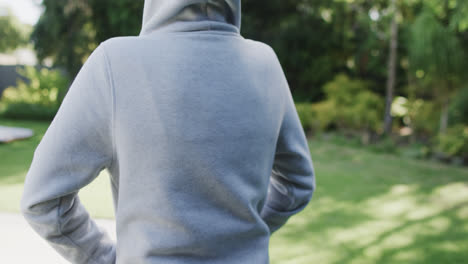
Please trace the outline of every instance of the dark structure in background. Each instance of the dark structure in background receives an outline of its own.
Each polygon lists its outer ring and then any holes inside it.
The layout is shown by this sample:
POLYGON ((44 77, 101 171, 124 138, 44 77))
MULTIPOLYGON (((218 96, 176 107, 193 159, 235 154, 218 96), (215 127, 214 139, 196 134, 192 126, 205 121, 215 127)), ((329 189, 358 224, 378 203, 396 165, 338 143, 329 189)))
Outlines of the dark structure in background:
MULTIPOLYGON (((18 69, 23 69, 24 67, 28 65, 22 65, 16 64, 18 65, 0 65, 0 101, 3 95, 3 91, 7 88, 11 86, 16 86, 19 79, 24 81, 28 83, 28 79, 22 76, 18 73, 18 69)), ((45 68, 50 70, 52 68, 45 66, 36 65, 35 68, 39 70, 45 68)))
POLYGON ((6 88, 12 86, 16 86, 16 84, 18 79, 24 79, 22 76, 17 73, 17 68, 24 68, 24 65, 0 65, 0 99, 2 98, 3 92, 6 88))

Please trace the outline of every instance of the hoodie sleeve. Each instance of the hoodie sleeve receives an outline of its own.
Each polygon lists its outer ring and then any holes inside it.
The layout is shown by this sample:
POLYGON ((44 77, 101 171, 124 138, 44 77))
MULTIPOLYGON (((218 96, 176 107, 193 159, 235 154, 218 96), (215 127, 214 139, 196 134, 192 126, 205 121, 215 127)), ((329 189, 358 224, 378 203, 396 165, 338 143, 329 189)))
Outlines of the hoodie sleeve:
POLYGON ((107 62, 102 43, 90 56, 71 85, 57 113, 34 152, 32 162, 26 176, 24 188, 21 200, 21 211, 25 218, 34 230, 50 244, 60 254, 71 263, 115 263, 115 245, 106 232, 99 228, 89 215, 77 196, 79 190, 95 179, 101 170, 110 167, 113 160, 112 118, 113 114, 113 95, 107 62))
POLYGON ((297 113, 290 90, 287 89, 285 112, 282 124, 280 129, 272 171, 265 204, 261 212, 261 216, 269 226, 271 234, 283 226, 290 217, 305 208, 310 200, 315 189, 315 175, 307 140, 304 131, 297 113))

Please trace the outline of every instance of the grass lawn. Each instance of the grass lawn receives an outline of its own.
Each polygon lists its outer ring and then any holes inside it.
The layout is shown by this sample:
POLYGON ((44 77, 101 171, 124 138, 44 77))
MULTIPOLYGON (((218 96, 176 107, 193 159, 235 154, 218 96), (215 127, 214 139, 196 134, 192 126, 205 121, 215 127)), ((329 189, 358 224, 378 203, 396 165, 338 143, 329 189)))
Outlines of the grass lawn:
MULTIPOLYGON (((411 160, 384 154, 377 154, 360 149, 335 145, 328 142, 312 140, 310 146, 317 177, 317 189, 312 200, 306 209, 290 219, 285 227, 276 232, 272 237, 270 248, 271 263, 311 264, 376 263, 468 263, 468 169, 447 166, 436 162, 411 160)), ((48 123, 24 121, 11 121, 0 119, 0 124, 28 127, 35 130, 36 136, 31 139, 0 145, 0 211, 10 211, 17 212, 22 189, 22 182, 31 162, 33 152, 41 137, 47 128, 48 123)), ((80 192, 80 196, 93 217, 112 217, 111 196, 108 183, 108 176, 104 170, 97 180, 80 192)))

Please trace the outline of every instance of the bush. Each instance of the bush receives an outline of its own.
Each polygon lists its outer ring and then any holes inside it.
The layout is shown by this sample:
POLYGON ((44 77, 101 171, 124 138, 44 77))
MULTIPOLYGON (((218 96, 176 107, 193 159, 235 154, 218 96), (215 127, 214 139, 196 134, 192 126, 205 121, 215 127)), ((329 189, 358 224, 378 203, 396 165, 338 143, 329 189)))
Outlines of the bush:
POLYGON ((440 115, 436 105, 432 102, 421 99, 416 99, 414 100, 407 100, 405 105, 407 109, 407 114, 403 117, 404 123, 412 128, 413 132, 416 136, 431 137, 437 133, 439 117, 440 115))
POLYGON ((405 157, 403 158, 419 159, 423 159, 428 158, 431 153, 431 151, 430 147, 426 144, 416 142, 407 146, 401 147, 400 146, 399 152, 400 156, 405 157))
POLYGON ((463 123, 468 124, 468 103, 467 105, 468 99, 468 86, 466 86, 458 92, 457 93, 453 101, 450 106, 450 122, 457 123, 463 123))
POLYGON ((26 78, 29 81, 18 80, 16 87, 9 87, 4 90, 2 98, 0 102, 0 114, 5 117, 13 118, 32 119, 43 119, 52 120, 56 113, 67 91, 68 81, 58 70, 51 70, 44 68, 39 70, 32 66, 28 66, 23 69, 18 69, 19 74, 26 78))
POLYGON ((345 74, 339 74, 330 82, 323 87, 326 94, 326 100, 315 104, 301 103, 295 104, 303 126, 306 132, 314 132, 319 133, 324 131, 331 127, 336 127, 342 132, 358 132, 361 136, 365 136, 364 142, 369 141, 369 134, 373 132, 379 132, 383 116, 383 110, 384 102, 382 98, 369 90, 370 83, 360 80, 355 80, 349 79, 345 74))
POLYGON ((459 124, 452 127, 448 128, 446 132, 438 135, 435 140, 435 148, 436 152, 440 153, 448 158, 455 157, 463 157, 468 158, 468 126, 461 124, 459 124))
POLYGON ((361 137, 363 143, 369 143, 371 134, 380 132, 383 115, 384 105, 384 100, 378 95, 374 93, 369 89, 371 83, 361 80, 355 79, 351 79, 347 76, 343 74, 338 74, 332 81, 327 83, 324 87, 324 91, 326 95, 326 100, 317 104, 312 108, 316 111, 317 120, 320 122, 318 127, 323 128, 333 126, 346 133, 350 132, 353 134, 357 132, 361 137))
POLYGON ((321 101, 323 102, 316 103, 311 106, 313 112, 316 119, 315 120, 315 125, 314 127, 317 131, 322 132, 326 130, 333 125, 337 115, 336 110, 332 101, 321 101))
POLYGON ((312 104, 306 103, 296 103, 295 106, 299 116, 302 125, 305 132, 311 132, 314 128, 315 120, 315 116, 312 109, 312 104))
POLYGON ((306 133, 321 133, 327 129, 331 125, 334 118, 334 112, 333 105, 330 104, 330 102, 321 102, 316 104, 308 103, 296 103, 296 108, 303 127, 306 133))

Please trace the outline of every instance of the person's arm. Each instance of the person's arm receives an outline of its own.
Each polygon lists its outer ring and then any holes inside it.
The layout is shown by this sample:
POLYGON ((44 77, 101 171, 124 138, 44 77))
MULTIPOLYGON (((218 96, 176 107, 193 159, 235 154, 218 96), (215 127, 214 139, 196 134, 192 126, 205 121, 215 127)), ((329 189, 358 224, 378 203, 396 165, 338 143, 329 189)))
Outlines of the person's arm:
POLYGON ((285 224, 288 219, 293 215, 304 209, 310 200, 315 189, 315 175, 313 166, 306 137, 294 104, 291 92, 287 89, 284 118, 280 130, 276 148, 276 152, 265 204, 261 212, 261 216, 270 228, 270 232, 273 233, 285 224))
POLYGON ((57 113, 34 152, 33 159, 26 176, 24 188, 21 200, 21 210, 23 215, 32 228, 66 259, 73 263, 85 263, 90 264, 115 263, 115 242, 100 228, 96 224, 80 201, 77 195, 79 190, 95 179, 102 170, 111 166, 114 156, 114 148, 112 130, 113 120, 113 96, 110 73, 102 43, 91 55, 83 66, 70 87, 57 113))

